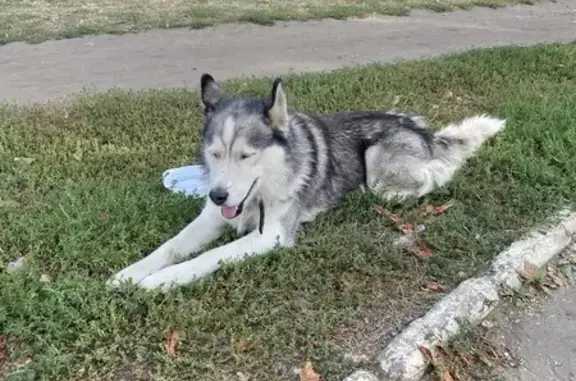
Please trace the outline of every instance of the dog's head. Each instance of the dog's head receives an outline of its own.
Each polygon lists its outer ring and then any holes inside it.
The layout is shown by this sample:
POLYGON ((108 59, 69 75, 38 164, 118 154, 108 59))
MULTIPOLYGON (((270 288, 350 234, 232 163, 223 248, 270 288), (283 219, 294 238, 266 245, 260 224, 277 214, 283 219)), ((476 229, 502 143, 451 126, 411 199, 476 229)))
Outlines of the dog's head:
POLYGON ((230 220, 241 214, 244 204, 258 193, 262 183, 269 181, 282 170, 285 158, 286 136, 289 120, 286 97, 283 89, 282 82, 279 78, 274 81, 269 99, 230 96, 222 93, 219 86, 211 75, 205 73, 201 79, 201 98, 205 113, 205 123, 203 127, 203 160, 209 174, 210 186, 209 200, 221 208, 222 215, 230 220))

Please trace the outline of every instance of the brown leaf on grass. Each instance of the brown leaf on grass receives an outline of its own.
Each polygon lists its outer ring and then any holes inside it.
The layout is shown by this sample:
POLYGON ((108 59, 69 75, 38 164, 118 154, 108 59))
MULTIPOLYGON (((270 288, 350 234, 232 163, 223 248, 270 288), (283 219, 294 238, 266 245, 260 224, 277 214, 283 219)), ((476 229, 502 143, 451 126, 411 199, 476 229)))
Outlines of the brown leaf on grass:
POLYGON ((381 206, 380 205, 376 205, 376 211, 380 214, 385 216, 391 219, 393 223, 397 224, 397 225, 401 223, 401 217, 389 211, 388 211, 381 206))
POLYGON ((523 278, 527 280, 531 280, 535 278, 537 272, 536 269, 532 268, 526 268, 528 269, 523 269, 518 271, 518 274, 523 278))
POLYGON ((400 224, 396 227, 404 234, 407 234, 412 233, 416 231, 416 228, 414 224, 410 223, 403 223, 405 224, 400 224))
POLYGON ((238 353, 244 353, 248 352, 253 348, 253 344, 251 339, 249 338, 244 338, 246 339, 241 339, 235 344, 235 348, 238 353))
POLYGON ((426 361, 433 364, 435 362, 435 358, 433 352, 428 348, 424 346, 418 346, 419 349, 423 355, 426 361))
POLYGON ((164 336, 165 340, 164 346, 166 351, 169 356, 174 356, 176 355, 176 351, 179 344, 179 335, 177 331, 166 331, 164 336))
POLYGON ((506 200, 501 196, 495 196, 494 198, 494 202, 499 205, 505 204, 506 202, 506 200))
POLYGON ((549 265, 547 271, 548 269, 548 275, 551 280, 559 287, 563 287, 565 284, 563 277, 556 267, 549 265))
POLYGON ((443 372, 442 379, 444 381, 454 381, 454 379, 451 374, 450 371, 447 370, 443 372))
POLYGON ((299 375, 300 381, 319 381, 320 379, 320 375, 314 371, 313 367, 311 362, 307 362, 303 368, 300 371, 299 375))
POLYGON ((461 249, 462 247, 461 243, 460 242, 456 237, 453 241, 453 245, 452 245, 454 249, 461 249))
POLYGON ((445 356, 447 353, 445 349, 441 344, 437 344, 435 347, 435 353, 439 354, 437 355, 445 356))
POLYGON ((444 286, 434 281, 428 281, 423 285, 421 286, 421 290, 431 292, 444 292, 445 290, 444 286))
POLYGON ((442 205, 433 205, 429 204, 422 207, 422 212, 420 213, 424 216, 433 215, 439 215, 443 214, 450 208, 454 205, 454 201, 453 199, 442 205))
POLYGON ((433 251, 423 239, 418 239, 417 242, 418 247, 418 251, 417 255, 421 257, 428 257, 432 255, 433 251))
POLYGON ((6 355, 6 340, 4 336, 2 335, 0 335, 0 362, 1 362, 5 359, 6 355))
POLYGON ((100 214, 99 218, 99 222, 103 225, 109 222, 110 218, 110 216, 108 212, 104 211, 100 214))
POLYGON ((6 340, 4 336, 0 334, 0 376, 2 375, 5 369, 6 349, 6 340))
POLYGON ((465 355, 461 355, 460 357, 465 364, 469 366, 473 365, 475 362, 475 356, 472 354, 463 354, 465 355))
POLYGON ((493 363, 485 356, 480 355, 479 358, 479 360, 483 362, 484 364, 490 368, 492 368, 494 367, 494 363, 493 363))

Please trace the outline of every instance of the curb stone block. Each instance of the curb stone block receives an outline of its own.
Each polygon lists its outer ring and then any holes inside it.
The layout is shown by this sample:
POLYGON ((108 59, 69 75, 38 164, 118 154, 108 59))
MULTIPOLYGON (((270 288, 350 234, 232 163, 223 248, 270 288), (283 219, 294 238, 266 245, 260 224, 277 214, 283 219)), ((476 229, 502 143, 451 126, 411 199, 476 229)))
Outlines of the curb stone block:
POLYGON ((518 273, 521 270, 525 270, 530 268, 537 269, 542 267, 554 257, 566 249, 572 242, 576 233, 576 213, 571 213, 564 211, 560 213, 561 221, 550 230, 546 232, 534 232, 526 239, 515 242, 506 250, 497 256, 492 266, 492 279, 498 287, 516 290, 521 286, 521 278, 518 273))
MULTIPOLYGON (((496 306, 499 300, 498 292, 505 287, 516 289, 522 284, 518 272, 530 268, 538 269, 545 265, 555 256, 561 253, 574 242, 576 235, 576 213, 565 210, 558 214, 559 222, 547 231, 538 230, 525 238, 515 242, 497 256, 492 265, 490 272, 486 276, 470 279, 463 282, 453 291, 437 303, 425 316, 410 323, 406 329, 393 339, 378 357, 381 372, 387 381, 419 381, 424 374, 428 365, 418 347, 423 346, 431 348, 450 339, 459 331, 461 322, 476 324, 482 321, 496 306)), ((358 371, 343 381, 377 381, 381 379, 368 372, 358 371)))
POLYGON ((461 320, 474 325, 484 319, 491 310, 493 305, 499 300, 497 289, 489 278, 484 277, 464 281, 452 292, 435 305, 430 312, 423 317, 414 321, 399 335, 395 337, 378 359, 383 373, 391 380, 400 380, 407 381, 418 380, 423 376, 428 364, 420 350, 420 346, 431 348, 447 340, 459 331, 461 320))

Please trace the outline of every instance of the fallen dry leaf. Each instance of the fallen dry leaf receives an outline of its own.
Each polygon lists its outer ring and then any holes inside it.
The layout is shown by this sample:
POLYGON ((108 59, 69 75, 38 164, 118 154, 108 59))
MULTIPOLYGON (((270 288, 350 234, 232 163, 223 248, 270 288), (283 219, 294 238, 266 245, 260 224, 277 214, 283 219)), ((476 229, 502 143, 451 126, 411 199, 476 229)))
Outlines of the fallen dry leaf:
POLYGON ((489 359, 484 356, 479 356, 480 361, 481 361, 487 366, 490 368, 493 368, 494 366, 494 365, 489 359))
POLYGON ((428 204, 423 206, 421 215, 425 216, 432 215, 439 215, 443 214, 450 208, 454 205, 454 201, 453 199, 442 205, 432 205, 428 204))
POLYGON ((381 206, 379 205, 378 204, 375 208, 378 213, 385 216, 389 218, 396 224, 400 224, 401 220, 400 216, 388 211, 381 206))
POLYGON ((307 362, 304 367, 300 370, 300 381, 319 381, 320 379, 320 375, 314 371, 313 367, 311 362, 307 362))
POLYGON ((179 344, 179 337, 178 332, 174 331, 166 331, 165 334, 165 342, 164 346, 166 351, 169 356, 174 356, 176 355, 176 351, 179 344))
POLYGON ((445 349, 441 344, 437 344, 435 347, 435 352, 438 354, 443 356, 447 354, 447 353, 445 349))
POLYGON ((431 249, 425 241, 420 238, 417 241, 418 247, 418 251, 417 255, 421 257, 428 257, 432 255, 433 253, 432 249, 431 249))
POLYGON ((108 212, 104 211, 100 214, 99 219, 99 220, 101 224, 105 224, 109 222, 110 218, 110 216, 108 212))
POLYGON ((559 287, 563 287, 565 284, 561 274, 556 267, 552 266, 548 266, 548 275, 553 282, 559 287))
POLYGON ((239 353, 245 353, 250 351, 253 347, 252 340, 249 338, 245 338, 247 339, 242 339, 237 342, 235 346, 236 351, 239 353))
POLYGON ((467 364, 469 366, 473 365, 475 361, 475 356, 472 354, 466 354, 460 356, 463 362, 467 364))
POLYGON ((506 202, 506 201, 503 197, 499 196, 495 196, 494 198, 494 202, 499 205, 505 204, 506 202))
POLYGON ((414 224, 410 223, 403 223, 405 224, 400 224, 396 227, 404 234, 407 234, 412 233, 416 231, 416 228, 414 224))
POLYGON ((0 376, 2 375, 5 369, 6 349, 6 340, 4 336, 0 334, 0 376))
POLYGON ((440 284, 434 281, 428 281, 420 288, 424 291, 433 292, 441 292, 445 291, 445 288, 440 284))
POLYGON ((450 371, 446 370, 443 374, 442 379, 443 377, 443 381, 454 381, 454 379, 451 374, 450 371))
POLYGON ((528 269, 523 269, 518 272, 518 274, 522 277, 527 280, 532 280, 536 275, 536 269, 530 268, 526 268, 528 269))
POLYGON ((427 362, 434 363, 435 359, 435 358, 431 350, 428 348, 424 346, 420 346, 418 347, 427 362))
POLYGON ((462 246, 459 240, 455 238, 453 241, 453 245, 452 245, 454 249, 461 249, 462 247, 462 246))

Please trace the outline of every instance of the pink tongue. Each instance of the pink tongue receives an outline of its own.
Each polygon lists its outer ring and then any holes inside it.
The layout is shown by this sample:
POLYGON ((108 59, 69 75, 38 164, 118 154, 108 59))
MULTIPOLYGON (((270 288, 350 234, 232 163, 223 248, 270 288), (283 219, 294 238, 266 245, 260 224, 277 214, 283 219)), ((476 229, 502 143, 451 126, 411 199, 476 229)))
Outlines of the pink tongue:
POLYGON ((237 211, 237 207, 222 207, 221 210, 222 215, 226 218, 231 219, 235 217, 236 217, 237 211))

